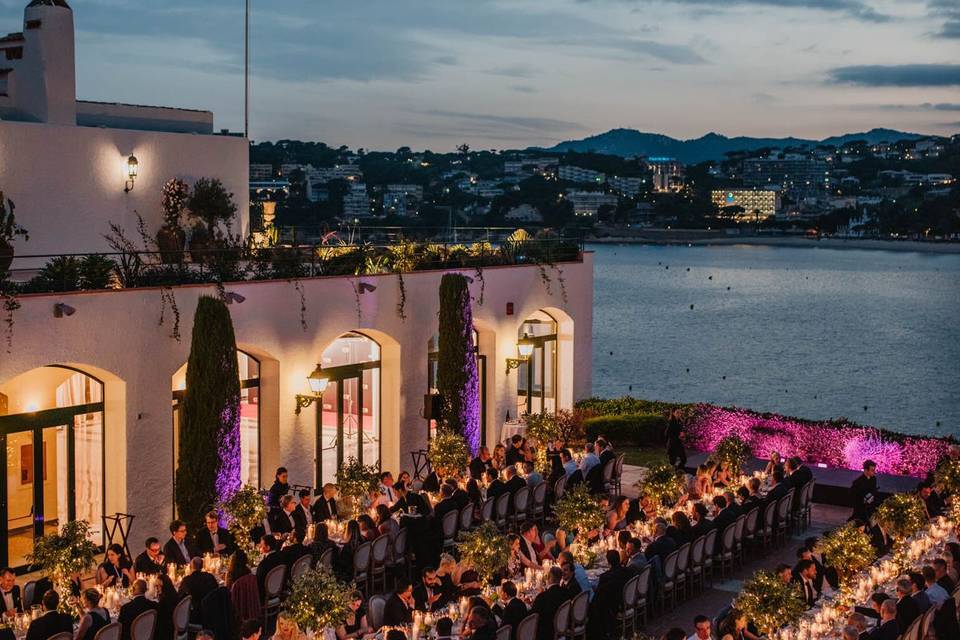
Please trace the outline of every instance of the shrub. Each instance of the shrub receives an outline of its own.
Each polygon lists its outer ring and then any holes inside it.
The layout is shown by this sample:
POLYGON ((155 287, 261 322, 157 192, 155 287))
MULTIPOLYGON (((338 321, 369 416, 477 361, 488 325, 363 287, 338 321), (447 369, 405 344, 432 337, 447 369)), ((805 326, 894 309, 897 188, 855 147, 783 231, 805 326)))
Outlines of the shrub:
POLYGON ((593 397, 582 400, 576 403, 576 408, 582 410, 588 415, 598 416, 609 415, 642 414, 660 413, 667 414, 671 411, 678 408, 685 409, 692 407, 693 405, 646 400, 629 396, 624 396, 620 398, 612 399, 593 397))
POLYGON ((667 418, 663 415, 652 413, 633 413, 620 415, 613 414, 590 417, 585 420, 587 439, 592 441, 601 435, 608 437, 616 446, 628 445, 641 446, 659 446, 665 444, 664 432, 667 425, 667 418))

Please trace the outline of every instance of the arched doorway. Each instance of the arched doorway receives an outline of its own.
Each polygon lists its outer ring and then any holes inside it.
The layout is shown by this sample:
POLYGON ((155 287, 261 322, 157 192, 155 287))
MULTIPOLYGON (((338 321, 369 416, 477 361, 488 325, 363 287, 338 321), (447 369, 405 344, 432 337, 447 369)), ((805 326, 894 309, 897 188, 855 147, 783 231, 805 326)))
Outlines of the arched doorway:
MULTIPOLYGON (((241 444, 241 483, 259 487, 261 478, 260 461, 261 442, 260 429, 261 422, 260 361, 248 353, 238 349, 237 356, 240 381, 240 400, 241 420, 240 424, 241 444)), ((172 414, 173 436, 173 455, 172 470, 175 478, 178 458, 179 434, 181 404, 185 395, 187 363, 186 363, 172 376, 172 414)))
POLYGON ((518 345, 525 345, 532 350, 529 358, 519 364, 517 382, 517 416, 557 411, 558 343, 558 323, 555 317, 544 310, 538 310, 523 322, 518 332, 518 345))
MULTIPOLYGON (((473 334, 474 353, 476 354, 481 412, 480 417, 481 439, 481 445, 487 445, 487 403, 486 399, 487 393, 487 357, 480 351, 480 337, 478 331, 474 327, 473 334)), ((439 351, 439 334, 434 334, 428 342, 428 360, 427 364, 428 394, 438 394, 437 378, 439 351)), ((432 439, 436 430, 436 420, 428 420, 428 440, 432 439)))
POLYGON ((31 370, 0 385, 0 446, 6 461, 6 472, 0 479, 0 518, 6 533, 0 546, 0 566, 10 566, 20 570, 28 569, 27 556, 32 552, 34 538, 55 531, 68 520, 86 520, 90 525, 93 539, 99 546, 103 539, 102 522, 104 498, 104 385, 101 380, 74 368, 58 365, 51 365, 31 370))
POLYGON ((337 470, 347 458, 355 458, 365 465, 377 465, 381 460, 381 345, 374 339, 362 333, 353 331, 342 335, 327 346, 322 353, 320 364, 327 383, 317 407, 318 415, 316 434, 316 462, 315 475, 318 488, 327 482, 335 482, 337 470))

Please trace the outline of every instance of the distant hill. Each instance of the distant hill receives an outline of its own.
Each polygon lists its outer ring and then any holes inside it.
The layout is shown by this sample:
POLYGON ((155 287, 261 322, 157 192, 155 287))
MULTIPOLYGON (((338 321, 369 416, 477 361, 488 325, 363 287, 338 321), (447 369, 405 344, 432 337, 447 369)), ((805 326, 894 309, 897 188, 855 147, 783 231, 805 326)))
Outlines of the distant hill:
POLYGON ((863 140, 870 144, 918 139, 928 137, 924 135, 877 128, 863 133, 855 133, 818 140, 812 140, 789 137, 781 138, 728 137, 712 132, 696 139, 680 140, 660 134, 645 133, 636 130, 619 128, 580 140, 565 141, 545 150, 555 152, 573 151, 578 152, 593 152, 623 156, 637 155, 674 157, 688 165, 708 160, 722 160, 726 152, 751 151, 764 148, 779 148, 824 145, 839 145, 856 140, 863 140))

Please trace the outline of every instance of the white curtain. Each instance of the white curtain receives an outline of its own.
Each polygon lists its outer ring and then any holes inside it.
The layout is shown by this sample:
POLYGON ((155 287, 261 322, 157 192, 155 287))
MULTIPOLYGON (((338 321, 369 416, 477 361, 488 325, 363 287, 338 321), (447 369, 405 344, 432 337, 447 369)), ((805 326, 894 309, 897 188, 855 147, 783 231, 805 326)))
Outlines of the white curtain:
MULTIPOLYGON (((75 449, 76 519, 88 521, 93 539, 100 540, 102 532, 103 442, 103 411, 75 416, 73 425, 67 426, 74 429, 75 449)), ((81 373, 76 373, 57 388, 57 407, 65 407, 103 401, 101 384, 81 373)), ((61 524, 67 521, 68 496, 66 495, 68 475, 65 435, 64 430, 58 436, 58 470, 59 487, 58 514, 61 524)))

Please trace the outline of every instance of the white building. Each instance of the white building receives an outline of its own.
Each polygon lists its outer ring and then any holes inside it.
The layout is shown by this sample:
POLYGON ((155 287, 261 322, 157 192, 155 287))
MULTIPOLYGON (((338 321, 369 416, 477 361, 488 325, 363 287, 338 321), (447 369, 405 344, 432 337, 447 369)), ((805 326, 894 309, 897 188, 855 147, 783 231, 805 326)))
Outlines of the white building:
POLYGON ((565 197, 571 202, 575 216, 582 217, 596 217, 600 208, 604 206, 611 206, 616 207, 619 201, 617 196, 602 192, 588 191, 568 190, 565 197))
POLYGON ((18 241, 15 249, 22 254, 56 254, 104 251, 108 249, 102 234, 109 233, 109 222, 119 224, 134 236, 139 212, 151 232, 161 226, 161 185, 174 176, 191 183, 201 177, 220 178, 238 206, 238 220, 233 229, 245 236, 248 232, 248 141, 240 136, 214 135, 213 115, 210 111, 77 100, 73 12, 65 0, 34 0, 24 10, 23 30, 0 39, 0 189, 16 203, 19 222, 31 232, 29 243, 18 241), (135 179, 129 175, 136 166, 135 179))
POLYGON ((647 161, 648 168, 651 172, 652 185, 655 192, 676 192, 682 190, 684 183, 684 165, 674 158, 662 157, 650 157, 647 161))
POLYGON ((607 178, 604 173, 581 167, 570 165, 560 165, 557 174, 560 180, 577 183, 582 183, 603 184, 607 178))
POLYGON ((371 203, 365 183, 351 183, 351 190, 343 196, 343 211, 342 216, 346 219, 353 219, 370 217, 373 213, 371 209, 371 203))
POLYGON ((644 187, 645 179, 638 177, 632 177, 610 176, 607 180, 607 184, 610 189, 624 196, 631 197, 636 197, 644 187))
POLYGON ((511 222, 526 223, 543 223, 543 216, 536 207, 529 204, 522 204, 511 209, 504 215, 504 219, 511 222))
POLYGON ((271 164, 253 163, 249 167, 249 177, 251 181, 266 181, 274 179, 273 167, 271 164))
POLYGON ((744 212, 734 217, 739 221, 754 222, 776 216, 780 210, 781 202, 780 193, 774 190, 746 189, 744 190, 715 190, 711 192, 711 201, 719 210, 727 207, 738 206, 743 208, 744 212))
POLYGON ((559 158, 555 157, 538 157, 534 158, 523 158, 516 160, 509 160, 504 162, 504 173, 509 176, 522 177, 529 177, 534 175, 551 176, 557 175, 557 170, 559 163, 559 158))

